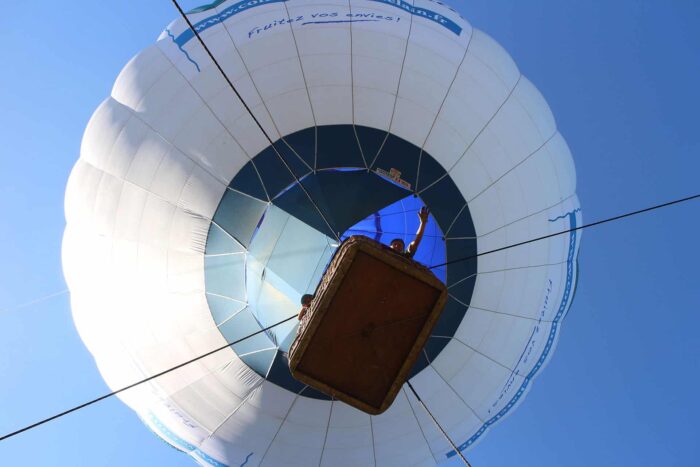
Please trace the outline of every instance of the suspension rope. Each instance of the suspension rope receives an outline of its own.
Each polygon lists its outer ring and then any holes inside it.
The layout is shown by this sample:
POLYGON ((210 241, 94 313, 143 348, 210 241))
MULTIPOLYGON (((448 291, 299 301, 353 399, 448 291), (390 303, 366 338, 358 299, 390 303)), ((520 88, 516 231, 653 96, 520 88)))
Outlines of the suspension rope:
POLYGON ((700 198, 700 194, 690 196, 638 210, 626 213, 569 229, 531 239, 529 240, 513 244, 465 257, 430 266, 429 269, 433 269, 452 264, 477 258, 481 256, 498 252, 561 235, 592 227, 614 221, 674 205, 700 198))
POLYGON ((315 201, 296 175, 289 164, 276 147, 273 141, 245 101, 219 63, 203 40, 199 33, 180 6, 177 0, 171 0, 180 14, 194 34, 229 86, 235 94, 262 133, 268 141, 273 150, 283 164, 292 176, 298 185, 305 194, 324 222, 337 241, 341 242, 339 233, 335 231, 315 201))
MULTIPOLYGON (((106 394, 62 412, 2 436, 0 441, 7 439, 91 405, 118 394, 134 387, 152 380, 218 352, 289 321, 297 316, 296 314, 279 322, 199 356, 151 376, 106 394)), ((648 212, 700 198, 700 194, 687 197, 616 216, 537 238, 496 249, 430 267, 434 268, 467 260, 541 240, 606 223, 643 213, 648 212)), ((407 381, 408 386, 436 424, 454 447, 454 443, 452 442, 417 394, 409 381, 407 381)), ((454 448, 467 465, 469 465, 459 450, 454 448)))
POLYGON ((455 451, 460 457, 466 466, 471 467, 471 465, 464 456, 452 440, 447 433, 442 427, 435 417, 431 412, 415 390, 413 386, 409 380, 406 383, 417 399, 431 418, 435 424, 455 451))
POLYGON ((225 345, 194 358, 153 375, 91 400, 59 413, 0 437, 0 442, 34 428, 79 410, 147 382, 209 356, 243 341, 262 333, 291 320, 298 316, 295 314, 281 321, 225 345))

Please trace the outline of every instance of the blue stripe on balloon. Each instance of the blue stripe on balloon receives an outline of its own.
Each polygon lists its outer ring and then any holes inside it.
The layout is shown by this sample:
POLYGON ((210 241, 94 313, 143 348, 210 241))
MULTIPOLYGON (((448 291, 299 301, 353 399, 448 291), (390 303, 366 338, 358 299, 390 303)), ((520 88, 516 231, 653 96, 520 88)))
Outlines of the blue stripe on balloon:
MULTIPOLYGON (((485 422, 474 435, 457 448, 462 451, 476 442, 484 433, 489 427, 502 418, 514 407, 525 392, 529 384, 543 365, 552 349, 553 349, 554 340, 558 331, 560 321, 564 316, 569 306, 572 293, 573 286, 575 258, 577 235, 577 231, 571 231, 569 239, 569 246, 567 258, 567 273, 565 287, 560 306, 550 328, 550 332, 544 350, 533 368, 524 379, 513 398, 493 417, 485 422)), ((576 229, 576 214, 581 209, 577 209, 562 216, 548 220, 551 222, 568 217, 571 229, 576 229)), ((447 453, 448 458, 455 456, 456 452, 453 450, 447 453)))
MULTIPOLYGON (((218 13, 208 17, 198 22, 193 25, 195 30, 200 33, 209 28, 221 23, 231 17, 246 10, 268 4, 285 2, 288 0, 244 0, 228 7, 218 13)), ((181 47, 194 37, 194 32, 189 27, 174 40, 176 44, 181 47)))
POLYGON ((170 30, 171 29, 166 29, 167 34, 178 47, 180 51, 184 54, 189 61, 194 64, 198 72, 202 72, 197 62, 191 58, 187 51, 181 46, 183 45, 178 44, 175 37, 170 30))
MULTIPOLYGON (((243 0, 228 7, 220 12, 210 16, 194 24, 194 29, 199 33, 211 27, 219 24, 241 12, 263 5, 275 3, 282 3, 289 0, 243 0)), ((434 11, 425 8, 417 7, 403 0, 370 0, 400 9, 412 15, 426 19, 442 26, 459 36, 463 29, 456 23, 450 19, 434 11)), ((194 32, 189 27, 177 37, 173 41, 181 48, 194 37, 194 32)), ((347 20, 353 22, 360 20, 347 20)))
POLYGON ((425 19, 432 21, 444 27, 459 36, 463 29, 456 23, 450 19, 434 11, 425 8, 417 7, 403 0, 370 0, 372 1, 381 3, 398 8, 414 16, 418 16, 425 19))
POLYGON ((250 458, 253 454, 253 452, 250 452, 252 453, 248 454, 245 460, 240 466, 240 467, 244 467, 248 462, 250 458))
MULTIPOLYGON (((228 465, 221 463, 192 444, 184 440, 167 427, 154 413, 150 412, 149 413, 148 417, 153 429, 157 430, 157 434, 166 439, 173 445, 186 452, 200 459, 213 467, 228 467, 228 465)), ((246 459, 247 461, 253 453, 250 453, 246 459)))

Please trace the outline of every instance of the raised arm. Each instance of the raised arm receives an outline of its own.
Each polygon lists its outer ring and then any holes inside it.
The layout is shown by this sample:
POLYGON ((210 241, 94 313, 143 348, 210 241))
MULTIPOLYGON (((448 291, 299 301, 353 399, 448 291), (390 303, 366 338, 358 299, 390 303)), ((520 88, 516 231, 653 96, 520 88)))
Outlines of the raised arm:
POLYGON ((416 233, 415 239, 410 243, 407 249, 408 253, 412 256, 416 253, 422 239, 427 223, 429 215, 429 211, 427 207, 423 206, 418 213, 418 216, 420 220, 420 224, 418 229, 416 233))

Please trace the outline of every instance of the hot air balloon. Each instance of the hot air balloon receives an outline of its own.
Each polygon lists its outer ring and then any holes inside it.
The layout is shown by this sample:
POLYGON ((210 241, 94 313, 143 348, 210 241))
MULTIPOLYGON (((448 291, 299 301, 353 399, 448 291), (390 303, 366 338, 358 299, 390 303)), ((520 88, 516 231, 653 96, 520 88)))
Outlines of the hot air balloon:
MULTIPOLYGON (((248 112, 182 18, 171 23, 154 44, 138 54, 121 70, 111 93, 90 118, 66 191, 63 263, 77 329, 107 384, 117 389, 248 335, 296 313, 301 295, 314 291, 341 240, 359 234, 387 243, 397 237, 409 242, 418 225, 417 210, 424 204, 431 209, 429 224, 416 259, 427 266, 450 263, 433 271, 448 286, 449 300, 409 377, 413 387, 461 451, 471 447, 494 425, 514 410, 551 354, 575 291, 579 234, 574 232, 462 262, 458 259, 581 225, 573 159, 545 100, 497 43, 444 4, 431 0, 220 0, 189 12, 189 19, 247 105, 248 112)), ((287 354, 298 326, 293 320, 119 395, 155 434, 204 465, 329 465, 435 465, 456 454, 411 393, 402 389, 387 412, 372 417, 299 382, 290 375, 287 354)))

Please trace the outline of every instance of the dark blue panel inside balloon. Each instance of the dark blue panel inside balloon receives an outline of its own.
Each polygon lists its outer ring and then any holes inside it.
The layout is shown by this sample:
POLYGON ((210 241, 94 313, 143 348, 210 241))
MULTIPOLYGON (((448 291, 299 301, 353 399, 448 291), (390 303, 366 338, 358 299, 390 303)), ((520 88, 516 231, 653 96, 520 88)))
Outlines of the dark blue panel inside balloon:
MULTIPOLYGON (((414 365, 409 373, 409 379, 416 375, 430 364, 430 362, 428 359, 427 352, 421 351, 414 365)), ((431 339, 430 338, 425 347, 424 350, 429 347, 431 339)))
POLYGON ((476 276, 469 276, 462 281, 457 282, 450 286, 449 290, 451 295, 460 301, 468 304, 471 299, 474 289, 476 282, 476 276))
POLYGON ((260 178, 253 163, 247 163, 236 175, 228 186, 238 191, 257 198, 264 201, 268 201, 268 196, 265 191, 260 178))
POLYGON ((429 339, 426 344, 424 348, 424 352, 431 363, 449 342, 450 340, 447 336, 437 337, 441 335, 434 333, 429 339))
POLYGON ((450 287, 457 282, 465 279, 470 276, 475 275, 477 271, 477 258, 475 256, 477 252, 476 247, 476 240, 447 240, 447 262, 450 262, 447 268, 447 285, 450 287))
POLYGON ((454 221, 448 232, 444 232, 448 238, 476 238, 476 234, 472 218, 469 209, 463 209, 454 221))
POLYGON ((425 157, 425 153, 422 153, 420 158, 419 169, 419 173, 416 190, 419 191, 431 185, 441 177, 445 175, 445 170, 436 160, 429 156, 425 157))
POLYGON ((278 350, 271 367, 267 376, 268 381, 269 381, 285 388, 295 393, 299 393, 304 387, 306 385, 293 378, 290 372, 288 360, 287 356, 282 352, 278 350))
POLYGON ((309 386, 307 386, 300 394, 306 397, 323 400, 331 400, 332 398, 325 394, 309 386))
POLYGON ((281 351, 277 351, 276 355, 267 375, 267 380, 297 394, 303 391, 303 396, 324 400, 331 400, 331 397, 320 392, 307 387, 302 383, 293 378, 290 372, 287 355, 281 351))
POLYGON ((316 128, 310 128, 305 130, 299 131, 284 137, 286 144, 291 147, 296 154, 304 160, 309 167, 314 168, 315 166, 316 144, 316 137, 317 133, 316 128))
POLYGON ((433 335, 451 337, 464 316, 467 306, 460 303, 453 298, 450 297, 440 317, 433 330, 433 335))
POLYGON ((367 167, 363 159, 355 132, 351 125, 330 125, 326 126, 318 127, 317 169, 345 167, 367 167))
POLYGON ((265 149, 254 158, 256 166, 268 195, 273 198, 280 192, 290 185, 295 182, 290 169, 297 178, 301 178, 312 170, 304 164, 304 163, 287 145, 280 141, 275 143, 276 152, 271 146, 265 149), (289 167, 289 169, 285 166, 284 161, 289 167))
POLYGON ((364 157, 368 165, 371 165, 378 154, 384 142, 387 138, 387 132, 381 130, 355 125, 355 132, 360 143, 364 157))
POLYGON ((303 186, 331 225, 333 232, 330 232, 323 219, 302 189, 297 184, 274 200, 274 204, 307 224, 332 237, 334 232, 341 233, 369 215, 406 196, 407 191, 399 187, 363 170, 323 170, 302 180, 303 186))
POLYGON ((422 354, 415 363, 411 371, 411 377, 421 371, 440 354, 451 338, 464 317, 467 310, 467 306, 461 304, 450 297, 441 315, 432 332, 432 336, 441 336, 439 337, 432 337, 427 341, 422 354))
POLYGON ((446 176, 425 191, 421 192, 421 196, 430 207, 443 232, 447 231, 461 210, 466 204, 458 188, 453 181, 451 177, 446 176))
POLYGON ((226 190, 214 215, 213 221, 242 245, 247 248, 258 223, 267 207, 267 203, 261 201, 231 190, 226 190))

